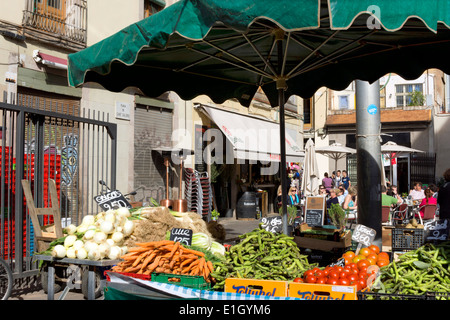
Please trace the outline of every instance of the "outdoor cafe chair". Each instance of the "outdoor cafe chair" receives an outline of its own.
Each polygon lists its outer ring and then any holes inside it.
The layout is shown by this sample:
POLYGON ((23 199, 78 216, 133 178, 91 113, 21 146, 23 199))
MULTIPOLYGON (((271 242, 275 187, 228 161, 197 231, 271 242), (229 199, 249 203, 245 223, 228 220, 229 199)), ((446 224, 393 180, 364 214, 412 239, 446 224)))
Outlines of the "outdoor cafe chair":
POLYGON ((387 225, 389 225, 391 221, 391 207, 389 206, 382 206, 382 224, 387 225))
POLYGON ((417 209, 416 215, 419 217, 420 223, 421 224, 423 225, 423 221, 430 220, 435 220, 436 216, 436 207, 438 207, 434 204, 427 204, 417 209), (421 218, 420 211, 423 207, 424 209, 424 214, 421 218))
POLYGON ((402 224, 405 219, 407 218, 408 210, 408 205, 407 203, 403 203, 392 211, 392 223, 395 224, 402 224))

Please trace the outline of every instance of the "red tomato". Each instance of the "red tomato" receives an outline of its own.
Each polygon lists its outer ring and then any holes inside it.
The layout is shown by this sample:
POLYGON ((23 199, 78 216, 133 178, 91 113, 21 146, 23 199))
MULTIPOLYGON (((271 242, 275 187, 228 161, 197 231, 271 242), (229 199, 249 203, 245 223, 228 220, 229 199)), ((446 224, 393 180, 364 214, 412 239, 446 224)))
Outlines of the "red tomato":
POLYGON ((300 278, 298 277, 294 279, 293 282, 302 283, 304 282, 302 278, 300 278))
POLYGON ((327 284, 336 285, 338 284, 338 280, 336 279, 330 278, 327 280, 327 284))
POLYGON ((320 268, 316 267, 312 269, 313 273, 315 274, 319 271, 321 271, 320 268))
POLYGON ((325 277, 327 277, 329 275, 330 269, 325 268, 323 271, 324 278, 325 277))
POLYGON ((351 284, 357 281, 358 279, 359 281, 359 277, 356 275, 352 274, 347 277, 347 278, 350 282, 351 284))
POLYGON ((314 274, 313 270, 309 270, 305 271, 303 275, 305 278, 310 275, 314 275, 314 274))
POLYGON ((356 263, 350 263, 349 266, 353 269, 354 269, 358 270, 358 267, 356 263))
POLYGON ((316 283, 319 284, 326 284, 328 280, 329 279, 325 277, 321 277, 317 279, 316 283))
POLYGON ((340 285, 344 285, 348 286, 350 283, 348 279, 346 278, 342 278, 338 280, 338 284, 340 285))
POLYGON ((317 279, 314 275, 310 275, 306 277, 306 282, 309 283, 316 283, 317 279))
POLYGON ((359 275, 359 270, 357 269, 352 269, 351 272, 351 274, 355 275, 359 275))
POLYGON ((340 266, 334 266, 334 270, 339 273, 343 271, 344 268, 340 266))
POLYGON ((331 271, 328 276, 329 279, 339 279, 339 273, 335 271, 331 271))
POLYGON ((315 271, 315 275, 318 279, 319 278, 326 276, 324 275, 324 271, 320 270, 316 272, 315 271))
POLYGON ((339 277, 340 279, 344 278, 348 278, 346 277, 350 274, 348 273, 343 271, 339 273, 339 277))
POLYGON ((359 278, 358 283, 361 287, 363 290, 367 285, 366 280, 362 279, 360 279, 359 278))

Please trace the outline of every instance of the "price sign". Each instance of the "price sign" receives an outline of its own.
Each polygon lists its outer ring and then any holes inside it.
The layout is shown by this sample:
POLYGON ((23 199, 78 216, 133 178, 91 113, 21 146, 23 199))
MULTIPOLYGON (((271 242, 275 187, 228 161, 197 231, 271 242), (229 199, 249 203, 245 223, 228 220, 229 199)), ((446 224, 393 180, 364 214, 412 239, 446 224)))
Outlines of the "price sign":
POLYGON ((361 245, 365 245, 367 247, 371 245, 374 239, 376 234, 375 230, 360 224, 357 224, 353 232, 352 236, 352 240, 359 243, 358 246, 357 252, 359 252, 359 247, 360 249, 361 245))
POLYGON ((262 226, 262 228, 270 232, 275 233, 281 233, 282 231, 282 217, 280 216, 274 216, 272 217, 265 217, 261 218, 262 226))
POLYGON ((128 208, 132 208, 132 207, 122 194, 120 191, 116 190, 115 191, 111 191, 94 197, 94 199, 99 206, 105 211, 112 209, 116 209, 122 207, 128 208))
POLYGON ((192 242, 193 230, 189 229, 179 228, 172 228, 170 232, 170 240, 174 241, 179 242, 182 244, 190 246, 192 242))
POLYGON ((324 225, 324 218, 326 210, 326 204, 325 197, 319 196, 317 197, 307 197, 306 201, 305 212, 305 221, 308 226, 316 226, 318 227, 324 225))
POLYGON ((439 219, 441 220, 437 220, 424 223, 425 237, 425 242, 429 242, 446 241, 448 237, 450 228, 449 219, 439 219))

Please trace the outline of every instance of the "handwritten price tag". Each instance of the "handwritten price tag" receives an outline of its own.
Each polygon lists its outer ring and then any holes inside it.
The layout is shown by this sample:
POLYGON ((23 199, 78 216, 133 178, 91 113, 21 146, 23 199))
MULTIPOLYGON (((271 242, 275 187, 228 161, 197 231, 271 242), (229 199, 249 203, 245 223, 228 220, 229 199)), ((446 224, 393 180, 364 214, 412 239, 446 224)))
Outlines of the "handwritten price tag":
POLYGON ((261 218, 262 226, 262 228, 266 230, 267 231, 274 233, 281 233, 282 231, 282 217, 280 216, 277 216, 273 217, 265 217, 261 218))
POLYGON ((359 244, 364 245, 367 247, 371 245, 374 239, 376 234, 375 230, 360 224, 357 224, 353 232, 352 236, 352 240, 359 243, 359 244))

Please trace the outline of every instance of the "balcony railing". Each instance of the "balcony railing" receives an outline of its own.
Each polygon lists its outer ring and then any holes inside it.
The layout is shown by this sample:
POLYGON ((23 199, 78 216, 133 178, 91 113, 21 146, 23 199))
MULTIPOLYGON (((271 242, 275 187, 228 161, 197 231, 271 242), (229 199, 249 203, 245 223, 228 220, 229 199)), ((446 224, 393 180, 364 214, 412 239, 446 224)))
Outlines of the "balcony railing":
POLYGON ((61 40, 66 44, 78 47, 85 47, 87 35, 86 31, 87 17, 87 0, 27 0, 23 18, 23 26, 29 28, 33 31, 37 31, 49 37, 55 37, 61 40))

